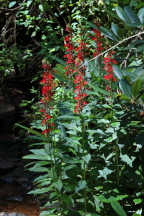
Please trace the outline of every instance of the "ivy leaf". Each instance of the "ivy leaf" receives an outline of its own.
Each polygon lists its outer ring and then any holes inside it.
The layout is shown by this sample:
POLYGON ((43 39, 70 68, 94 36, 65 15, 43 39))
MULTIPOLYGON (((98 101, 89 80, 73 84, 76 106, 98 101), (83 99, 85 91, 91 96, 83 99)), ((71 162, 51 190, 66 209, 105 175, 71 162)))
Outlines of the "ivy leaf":
POLYGON ((108 175, 109 175, 114 171, 111 170, 106 167, 102 170, 97 171, 99 172, 99 176, 97 177, 101 178, 104 178, 106 180, 108 175))
POLYGON ((125 163, 131 167, 132 167, 132 164, 135 159, 136 158, 132 156, 131 158, 126 154, 120 154, 121 161, 125 162, 125 163))

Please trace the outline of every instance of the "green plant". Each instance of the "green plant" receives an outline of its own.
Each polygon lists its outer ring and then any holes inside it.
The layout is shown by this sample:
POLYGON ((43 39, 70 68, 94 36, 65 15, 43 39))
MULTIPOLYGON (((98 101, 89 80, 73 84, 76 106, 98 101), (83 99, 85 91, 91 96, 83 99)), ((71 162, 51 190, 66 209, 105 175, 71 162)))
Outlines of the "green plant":
MULTIPOLYGON (((107 11, 111 5, 119 17, 110 17, 110 20, 121 20, 119 25, 111 23, 111 30, 97 24, 93 24, 86 19, 85 12, 86 8, 80 0, 78 3, 71 3, 74 10, 72 22, 72 26, 67 26, 69 34, 65 37, 66 59, 66 63, 62 66, 62 62, 59 58, 47 55, 46 57, 51 61, 51 67, 57 60, 60 63, 50 68, 55 71, 52 78, 49 65, 45 64, 43 68, 48 70, 48 74, 42 79, 47 88, 42 88, 44 111, 43 109, 45 129, 38 118, 31 126, 36 129, 22 127, 34 135, 29 139, 32 143, 29 155, 24 156, 24 159, 33 160, 28 166, 30 171, 38 173, 38 177, 34 181, 36 188, 29 193, 39 196, 43 205, 41 215, 75 215, 90 216, 94 215, 101 216, 116 215, 123 216, 130 215, 134 216, 142 214, 143 202, 144 170, 143 161, 143 141, 144 127, 143 120, 140 114, 143 109, 143 56, 142 49, 137 48, 132 56, 133 50, 129 52, 122 45, 127 42, 129 47, 139 46, 138 37, 143 37, 143 8, 140 9, 137 16, 133 10, 126 5, 123 9, 117 5, 117 1, 107 1, 105 5, 108 5, 107 11), (121 34, 129 35, 120 41, 119 26, 125 24, 121 34), (48 83, 52 84, 52 79, 56 79, 55 90, 48 83), (115 42, 115 45, 111 45, 111 41, 102 36, 105 36, 115 42), (78 96, 73 94, 73 87, 78 92, 78 96), (78 103, 78 109, 75 109, 75 99, 78 103), (44 130, 46 132, 44 137, 40 132, 44 130), (51 128, 49 121, 55 125, 51 128), (51 103, 53 97, 55 100, 54 104, 51 103), (79 7, 83 9, 81 14, 79 7), (113 49, 117 49, 117 51, 111 52, 113 49), (137 34, 130 35, 135 31, 137 34), (65 77, 64 72, 69 76, 65 77), (86 93, 83 98, 82 93, 86 93), (82 26, 78 25, 79 21, 82 26)), ((99 3, 98 8, 103 6, 105 2, 99 3)), ((95 3, 92 1, 88 1, 88 5, 95 3)))

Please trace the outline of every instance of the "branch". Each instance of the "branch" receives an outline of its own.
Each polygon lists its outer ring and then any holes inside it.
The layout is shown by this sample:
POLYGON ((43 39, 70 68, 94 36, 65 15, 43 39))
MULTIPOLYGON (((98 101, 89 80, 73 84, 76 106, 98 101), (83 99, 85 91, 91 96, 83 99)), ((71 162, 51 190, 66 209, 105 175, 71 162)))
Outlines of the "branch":
MULTIPOLYGON (((0 8, 0 11, 9 12, 11 12, 16 11, 22 7, 22 5, 20 5, 15 8, 0 8)), ((22 4, 27 0, 25 0, 20 4, 22 4)))
POLYGON ((138 37, 143 34, 144 34, 144 31, 140 32, 136 34, 124 39, 113 46, 101 53, 95 57, 89 60, 88 63, 101 56, 110 51, 114 49, 123 43, 133 38, 138 37))

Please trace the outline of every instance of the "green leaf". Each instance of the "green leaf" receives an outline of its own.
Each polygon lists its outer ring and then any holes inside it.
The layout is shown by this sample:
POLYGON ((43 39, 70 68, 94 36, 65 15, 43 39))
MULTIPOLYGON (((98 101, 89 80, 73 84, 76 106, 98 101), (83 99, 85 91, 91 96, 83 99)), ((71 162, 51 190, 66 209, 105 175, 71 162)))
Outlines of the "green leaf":
POLYGON ((134 97, 138 96, 139 93, 142 88, 143 83, 141 79, 137 80, 135 80, 137 81, 133 83, 132 86, 132 94, 134 97))
POLYGON ((118 41, 117 37, 109 30, 101 26, 100 29, 101 32, 103 32, 103 34, 112 40, 117 41, 118 41))
POLYGON ((119 6, 117 7, 116 8, 116 12, 120 19, 123 20, 126 24, 130 23, 130 21, 127 15, 123 9, 119 6))
POLYGON ((124 94, 128 97, 131 98, 132 94, 131 86, 129 85, 127 81, 122 79, 122 80, 119 81, 119 86, 121 90, 123 93, 124 94))
POLYGON ((60 192, 62 189, 63 185, 61 180, 59 178, 59 180, 53 183, 52 185, 60 192))
POLYGON ((41 3, 39 6, 39 9, 42 13, 44 11, 43 6, 41 3))
POLYGON ((104 119, 97 120, 97 123, 100 124, 109 124, 111 122, 109 120, 105 119, 104 119))
POLYGON ((85 189, 87 184, 85 180, 81 180, 78 182, 78 186, 75 188, 75 192, 79 192, 81 190, 85 189))
POLYGON ((132 164, 135 159, 136 158, 132 156, 131 158, 126 154, 120 154, 121 161, 125 162, 125 163, 131 167, 132 167, 132 164))
POLYGON ((115 122, 111 123, 111 126, 115 128, 115 129, 119 129, 120 125, 120 122, 115 122))
POLYGON ((111 170, 106 167, 102 170, 97 171, 99 172, 99 176, 97 177, 101 178, 104 178, 106 180, 108 175, 109 175, 114 171, 111 170))
POLYGON ((133 23, 135 26, 140 25, 140 22, 138 17, 131 8, 132 7, 127 6, 123 8, 125 9, 124 10, 129 19, 132 25, 133 23))
POLYGON ((86 163, 87 165, 91 159, 91 155, 89 154, 88 154, 84 156, 83 155, 83 159, 86 163))
POLYGON ((35 164, 32 168, 29 168, 29 171, 33 172, 37 172, 41 173, 46 172, 47 173, 48 172, 48 168, 40 166, 39 164, 35 164))
POLYGON ((113 71, 117 78, 120 80, 123 78, 123 75, 121 70, 119 66, 115 65, 111 66, 113 67, 113 71))
POLYGON ((144 201, 140 198, 135 199, 133 200, 135 204, 136 205, 142 203, 144 201))
POLYGON ((109 200, 112 207, 116 213, 120 216, 127 216, 127 215, 124 210, 116 199, 117 198, 111 197, 110 196, 109 200))
POLYGON ((112 31, 119 39, 119 37, 118 33, 119 29, 118 25, 114 23, 112 23, 111 26, 112 31))
POLYGON ((101 202, 106 203, 110 203, 109 199, 106 198, 102 195, 101 195, 97 197, 101 202))
POLYGON ((141 8, 138 12, 138 16, 141 23, 142 24, 144 24, 144 8, 141 8))
POLYGON ((104 139, 105 142, 110 143, 115 140, 117 139, 117 134, 118 133, 114 132, 111 137, 104 139))
POLYGON ((9 3, 9 8, 12 8, 16 3, 16 1, 13 1, 9 3))

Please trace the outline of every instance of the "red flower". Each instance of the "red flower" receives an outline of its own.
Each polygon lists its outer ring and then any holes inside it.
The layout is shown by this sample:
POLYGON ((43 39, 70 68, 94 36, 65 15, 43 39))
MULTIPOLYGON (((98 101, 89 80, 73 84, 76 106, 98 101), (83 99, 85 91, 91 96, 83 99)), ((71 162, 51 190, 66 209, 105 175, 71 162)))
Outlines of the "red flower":
POLYGON ((54 123, 52 121, 52 116, 49 114, 51 107, 52 109, 51 102, 53 94, 53 90, 55 86, 53 72, 55 71, 50 70, 50 65, 43 64, 42 67, 44 70, 42 79, 40 83, 44 85, 43 86, 41 90, 42 95, 42 99, 40 101, 41 104, 43 104, 43 108, 39 110, 42 114, 42 118, 41 125, 46 127, 47 128, 43 130, 42 134, 44 134, 48 135, 52 128, 54 123))
MULTIPOLYGON (((112 58, 112 53, 108 54, 105 58, 104 56, 104 66, 105 64, 104 69, 106 71, 106 75, 104 75, 104 79, 110 81, 114 82, 117 81, 115 77, 114 76, 113 71, 112 64, 117 64, 117 61, 116 60, 112 58)), ((108 87, 107 85, 107 89, 108 91, 108 87)))

